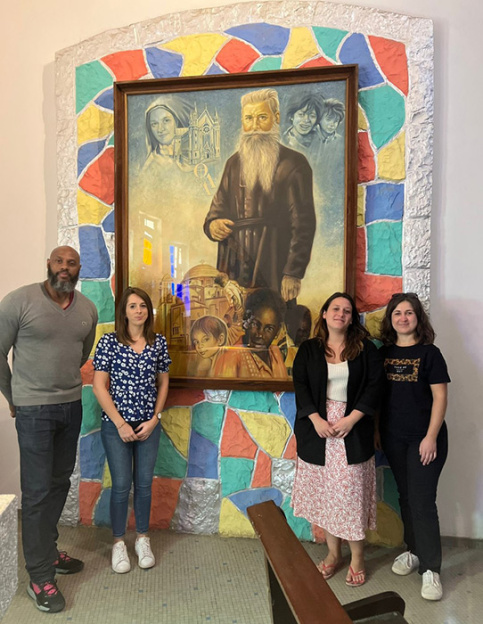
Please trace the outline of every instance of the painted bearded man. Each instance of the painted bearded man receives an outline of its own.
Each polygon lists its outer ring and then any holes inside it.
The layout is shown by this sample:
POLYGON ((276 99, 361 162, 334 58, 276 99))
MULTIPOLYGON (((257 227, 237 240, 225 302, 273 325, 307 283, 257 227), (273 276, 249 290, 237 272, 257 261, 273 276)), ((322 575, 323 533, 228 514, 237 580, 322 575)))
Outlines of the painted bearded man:
POLYGON ((246 288, 268 287, 281 293, 285 302, 296 299, 310 258, 316 225, 313 195, 312 170, 305 156, 280 144, 280 118, 278 94, 273 88, 246 93, 241 99, 242 113, 242 129, 238 150, 227 160, 220 184, 205 220, 204 231, 210 239, 219 243, 217 268, 246 288))

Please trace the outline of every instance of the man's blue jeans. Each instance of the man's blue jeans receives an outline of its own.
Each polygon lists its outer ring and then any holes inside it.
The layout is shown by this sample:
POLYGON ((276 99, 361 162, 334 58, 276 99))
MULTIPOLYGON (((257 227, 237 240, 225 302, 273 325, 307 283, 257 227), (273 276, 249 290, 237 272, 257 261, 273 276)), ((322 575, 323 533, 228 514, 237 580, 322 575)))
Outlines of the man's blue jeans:
POLYGON ((112 482, 110 509, 113 536, 117 538, 124 535, 126 528, 129 497, 131 486, 134 479, 134 509, 137 533, 144 533, 148 532, 151 507, 151 490, 161 431, 161 427, 157 426, 147 440, 124 443, 120 437, 117 428, 112 422, 103 420, 101 426, 101 436, 109 466, 112 482))
POLYGON ((57 524, 63 509, 70 485, 70 478, 75 465, 78 439, 82 417, 82 406, 80 401, 50 405, 24 406, 16 407, 16 425, 20 454, 22 500, 22 539, 26 568, 32 582, 38 584, 55 579, 55 570, 53 564, 58 558, 57 542, 58 536, 57 524))

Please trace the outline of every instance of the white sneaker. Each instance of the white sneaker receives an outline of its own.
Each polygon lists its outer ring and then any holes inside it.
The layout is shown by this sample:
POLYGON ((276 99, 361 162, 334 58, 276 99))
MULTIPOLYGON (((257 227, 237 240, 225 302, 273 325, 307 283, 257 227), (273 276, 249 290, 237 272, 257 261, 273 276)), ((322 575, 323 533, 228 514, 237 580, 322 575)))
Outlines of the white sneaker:
POLYGON ((135 546, 135 551, 139 558, 138 563, 139 567, 145 569, 153 567, 155 564, 155 558, 151 549, 150 544, 150 537, 140 537, 136 539, 135 546))
POLYGON ((130 572, 131 566, 126 547, 125 543, 122 541, 113 544, 112 555, 112 567, 113 571, 120 574, 130 572))
POLYGON ((414 571, 419 567, 419 560, 417 556, 413 554, 409 551, 407 551, 398 556, 394 561, 392 568, 393 572, 398 575, 404 576, 408 575, 414 571))
POLYGON ((428 570, 422 574, 422 584, 421 595, 424 599, 429 600, 436 601, 441 599, 443 595, 443 590, 439 574, 430 570, 428 570))

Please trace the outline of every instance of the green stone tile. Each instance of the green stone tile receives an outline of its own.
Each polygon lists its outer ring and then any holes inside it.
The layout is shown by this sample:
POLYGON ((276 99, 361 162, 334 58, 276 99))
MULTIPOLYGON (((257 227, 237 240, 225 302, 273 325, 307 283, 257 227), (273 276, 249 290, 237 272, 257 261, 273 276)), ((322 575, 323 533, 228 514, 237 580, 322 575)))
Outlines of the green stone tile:
POLYGON ((81 282, 81 292, 92 301, 94 302, 98 311, 99 319, 98 323, 106 323, 114 321, 115 311, 115 307, 113 293, 112 293, 110 281, 85 280, 81 282))
POLYGON ((240 409, 268 413, 283 414, 280 410, 278 402, 272 392, 261 392, 239 391, 233 391, 229 400, 229 406, 235 409, 240 409))
POLYGON ((102 411, 92 390, 92 386, 84 386, 82 389, 82 399, 83 413, 81 429, 81 435, 84 435, 101 428, 101 419, 102 411))
POLYGON ((368 251, 367 264, 367 271, 372 274, 398 276, 402 276, 402 222, 377 222, 367 226, 367 247, 368 251))
POLYGON ((404 124, 405 120, 405 101, 404 97, 389 85, 384 85, 376 88, 364 90, 359 92, 359 101, 366 114, 369 123, 371 138, 377 149, 388 143, 400 131, 404 124))
POLYGON ((287 522, 299 539, 307 541, 312 541, 313 539, 312 526, 308 521, 302 518, 296 517, 293 514, 293 510, 290 504, 291 502, 291 498, 287 496, 282 505, 282 509, 286 516, 287 522))
POLYGON ((281 67, 282 61, 281 57, 265 57, 255 62, 249 71, 251 72, 260 71, 279 70, 281 67))
POLYGON ((337 29, 321 27, 312 27, 316 40, 325 56, 334 60, 337 60, 337 53, 340 43, 348 33, 345 31, 337 29))
POLYGON ((113 78, 104 66, 98 61, 93 61, 76 67, 76 113, 78 113, 101 91, 113 85, 113 78))
POLYGON ((244 490, 250 487, 251 479, 254 467, 254 461, 252 460, 241 458, 221 458, 220 470, 222 487, 222 496, 225 497, 235 492, 244 490))
POLYGON ((156 476, 165 477, 170 477, 183 478, 186 476, 187 462, 178 452, 166 434, 162 431, 158 450, 158 454, 155 466, 154 473, 156 476))
POLYGON ((225 413, 225 406, 206 402, 195 405, 192 409, 192 429, 218 446, 220 440, 222 427, 225 413))

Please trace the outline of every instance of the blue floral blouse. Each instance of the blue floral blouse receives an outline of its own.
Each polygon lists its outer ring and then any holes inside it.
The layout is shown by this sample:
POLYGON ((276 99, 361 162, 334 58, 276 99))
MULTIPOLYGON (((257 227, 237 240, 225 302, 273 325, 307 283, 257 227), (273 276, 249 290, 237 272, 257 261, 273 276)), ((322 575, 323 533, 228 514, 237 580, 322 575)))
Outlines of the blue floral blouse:
MULTIPOLYGON (((142 421, 148 420, 153 417, 157 394, 156 381, 157 374, 168 372, 171 361, 167 347, 166 339, 161 335, 157 333, 153 346, 147 345, 141 353, 135 352, 132 348, 121 343, 117 340, 116 333, 109 333, 102 336, 97 345, 94 358, 93 365, 95 370, 109 373, 110 379, 109 392, 118 411, 127 422, 142 421)), ((106 421, 110 420, 103 410, 102 419, 106 421)))

